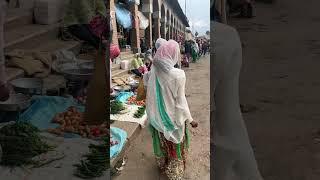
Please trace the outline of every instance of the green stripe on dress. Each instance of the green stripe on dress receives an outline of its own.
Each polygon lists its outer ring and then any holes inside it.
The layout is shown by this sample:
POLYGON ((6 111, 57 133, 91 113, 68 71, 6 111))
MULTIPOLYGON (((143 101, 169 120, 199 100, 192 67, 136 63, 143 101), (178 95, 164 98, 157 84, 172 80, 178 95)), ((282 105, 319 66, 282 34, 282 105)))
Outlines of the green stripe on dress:
POLYGON ((153 143, 153 149, 155 156, 159 158, 160 157, 164 157, 165 153, 162 151, 160 139, 158 132, 151 124, 149 127, 149 129, 152 135, 153 143))
POLYGON ((165 127, 168 131, 173 131, 175 128, 172 122, 165 109, 165 106, 161 90, 160 82, 159 84, 158 77, 156 80, 156 89, 157 103, 158 109, 160 116, 161 119, 165 127))

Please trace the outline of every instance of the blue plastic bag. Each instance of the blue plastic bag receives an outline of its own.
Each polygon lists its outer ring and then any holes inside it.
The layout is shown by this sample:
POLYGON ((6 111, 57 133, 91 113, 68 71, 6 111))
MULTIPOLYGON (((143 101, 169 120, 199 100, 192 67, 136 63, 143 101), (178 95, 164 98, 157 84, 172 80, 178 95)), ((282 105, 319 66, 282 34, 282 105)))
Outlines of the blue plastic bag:
POLYGON ((116 16, 117 22, 125 29, 131 29, 132 27, 132 17, 131 12, 126 9, 121 5, 120 4, 116 4, 115 6, 116 16))
POLYGON ((126 103, 130 97, 134 96, 134 93, 132 92, 121 92, 117 95, 116 100, 117 100, 123 103, 126 103))
POLYGON ((72 98, 68 98, 51 96, 38 96, 33 98, 31 106, 23 113, 20 116, 18 121, 27 122, 28 122, 37 127, 41 130, 45 130, 51 128, 55 128, 59 127, 59 124, 51 123, 52 120, 56 114, 64 112, 70 107, 73 106, 77 108, 80 112, 84 112, 85 108, 85 107, 77 103, 77 101, 72 98))
POLYGON ((113 141, 117 141, 119 143, 115 145, 110 147, 110 158, 112 159, 114 158, 120 153, 124 146, 126 142, 127 136, 127 132, 126 132, 123 130, 115 127, 111 127, 110 130, 111 136, 112 136, 111 140, 113 141))

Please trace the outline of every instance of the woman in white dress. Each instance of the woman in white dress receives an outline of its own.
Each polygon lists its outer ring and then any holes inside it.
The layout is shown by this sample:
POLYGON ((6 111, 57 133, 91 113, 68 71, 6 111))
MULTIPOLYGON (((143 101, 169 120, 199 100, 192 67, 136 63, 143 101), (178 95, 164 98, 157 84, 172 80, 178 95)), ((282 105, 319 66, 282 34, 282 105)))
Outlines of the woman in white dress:
POLYGON ((211 54, 211 59, 213 62, 213 88, 214 96, 213 103, 216 110, 213 112, 212 117, 214 117, 213 124, 214 139, 213 137, 214 150, 213 155, 214 171, 213 178, 219 180, 233 180, 237 179, 242 180, 263 180, 258 169, 253 150, 250 143, 245 124, 242 117, 239 101, 239 79, 242 62, 242 49, 239 36, 236 30, 229 26, 219 23, 213 22, 211 23, 213 42, 211 46, 215 48, 211 54), (234 175, 234 177, 230 177, 230 175, 234 175))

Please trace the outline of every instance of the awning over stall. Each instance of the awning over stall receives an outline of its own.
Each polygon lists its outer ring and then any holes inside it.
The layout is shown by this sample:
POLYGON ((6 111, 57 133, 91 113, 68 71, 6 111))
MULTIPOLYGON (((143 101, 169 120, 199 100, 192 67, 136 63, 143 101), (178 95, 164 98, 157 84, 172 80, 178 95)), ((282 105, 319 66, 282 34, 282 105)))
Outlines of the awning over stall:
POLYGON ((132 28, 132 16, 130 11, 126 9, 123 5, 119 4, 116 4, 115 7, 117 23, 121 25, 124 29, 128 29, 132 28))
POLYGON ((138 14, 140 25, 140 29, 146 30, 144 29, 148 28, 149 24, 149 20, 144 16, 142 12, 139 11, 138 14))

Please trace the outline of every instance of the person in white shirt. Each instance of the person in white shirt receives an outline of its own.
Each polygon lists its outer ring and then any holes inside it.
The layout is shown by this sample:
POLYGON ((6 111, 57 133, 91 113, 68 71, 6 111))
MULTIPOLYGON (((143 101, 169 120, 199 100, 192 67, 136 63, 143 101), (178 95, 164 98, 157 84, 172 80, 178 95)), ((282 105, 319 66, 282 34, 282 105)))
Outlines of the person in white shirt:
POLYGON ((180 51, 179 44, 173 40, 169 40, 158 49, 154 58, 148 82, 148 88, 146 102, 146 108, 150 130, 152 135, 154 152, 159 166, 162 171, 166 173, 167 177, 171 180, 182 180, 184 174, 186 157, 186 152, 189 146, 190 140, 188 133, 188 124, 195 128, 199 124, 192 118, 185 95, 185 89, 186 77, 184 71, 180 69, 174 68, 174 66, 180 58, 180 51))
POLYGON ((227 25, 215 22, 211 22, 213 40, 212 47, 214 47, 214 53, 211 52, 211 61, 213 61, 213 84, 213 94, 211 102, 215 103, 212 106, 211 111, 213 119, 213 158, 214 168, 213 179, 222 180, 263 180, 263 179, 259 172, 254 153, 249 140, 246 127, 241 114, 239 99, 239 79, 242 62, 242 51, 241 42, 237 31, 233 28, 227 25), (213 111, 213 107, 215 107, 215 111, 213 111))

